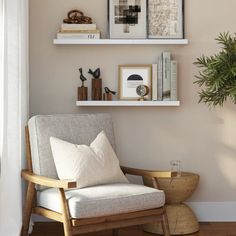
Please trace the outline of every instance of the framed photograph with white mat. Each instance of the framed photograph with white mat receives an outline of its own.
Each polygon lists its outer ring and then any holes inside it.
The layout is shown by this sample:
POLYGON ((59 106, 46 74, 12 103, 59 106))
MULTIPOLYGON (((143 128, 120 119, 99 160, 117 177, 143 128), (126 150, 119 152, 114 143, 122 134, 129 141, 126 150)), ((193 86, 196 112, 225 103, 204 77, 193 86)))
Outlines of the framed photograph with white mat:
POLYGON ((148 4, 147 9, 148 7, 147 13, 148 11, 148 38, 153 39, 180 39, 184 38, 184 0, 147 0, 148 4))
POLYGON ((146 0, 108 0, 109 17, 109 34, 111 39, 145 39, 147 36, 147 19, 146 15, 147 11, 147 5, 146 0))
POLYGON ((152 98, 152 65, 120 65, 119 68, 119 99, 122 100, 137 100, 140 98, 137 93, 136 90, 139 85, 144 85, 148 86, 150 92, 149 92, 147 96, 144 96, 145 100, 151 100, 152 98))

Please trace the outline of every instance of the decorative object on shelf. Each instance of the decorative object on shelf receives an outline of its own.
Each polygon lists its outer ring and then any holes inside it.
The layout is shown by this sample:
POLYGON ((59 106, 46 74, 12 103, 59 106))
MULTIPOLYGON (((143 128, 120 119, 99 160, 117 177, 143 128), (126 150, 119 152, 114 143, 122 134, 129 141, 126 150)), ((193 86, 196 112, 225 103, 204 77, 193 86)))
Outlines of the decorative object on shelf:
POLYGON ((68 18, 63 20, 64 23, 69 24, 92 24, 93 22, 92 23, 92 18, 89 17, 84 15, 85 14, 81 11, 76 9, 69 11, 67 15, 68 18))
POLYGON ((92 83, 92 100, 102 100, 102 79, 100 77, 101 73, 100 68, 98 68, 94 71, 93 72, 90 68, 88 72, 88 73, 92 75, 93 76, 92 83))
MULTIPOLYGON (((119 68, 119 98, 125 100, 135 100, 139 99, 138 94, 137 96, 136 88, 140 85, 144 85, 148 86, 151 91, 152 87, 152 65, 120 65, 119 68)), ((144 98, 147 100, 151 100, 151 93, 150 93, 144 98)))
POLYGON ((198 84, 200 87, 205 86, 199 93, 200 98, 198 103, 202 102, 206 103, 210 107, 214 107, 218 105, 223 106, 223 105, 229 97, 236 105, 236 37, 230 35, 228 31, 227 33, 221 33, 216 39, 222 50, 216 54, 212 56, 207 57, 203 55, 202 57, 198 58, 194 64, 201 68, 201 71, 198 76, 196 76, 197 79, 194 83, 198 84))
POLYGON ((165 39, 168 38, 172 39, 177 38, 181 38, 181 40, 184 36, 184 1, 182 0, 167 0, 163 1, 157 0, 148 0, 148 38, 161 38, 165 39))
POLYGON ((80 76, 80 78, 82 82, 82 87, 84 87, 84 83, 87 79, 86 78, 83 74, 82 68, 79 68, 80 76))
POLYGON ((130 38, 135 39, 139 39, 146 38, 147 34, 146 17, 146 0, 109 0, 109 26, 110 38, 116 39, 121 38, 126 39, 130 38))
POLYGON ((87 80, 85 76, 83 74, 82 68, 79 68, 80 75, 80 79, 82 82, 82 86, 80 87, 78 87, 78 100, 80 101, 84 101, 88 100, 88 88, 84 86, 84 82, 87 80))
POLYGON ((149 87, 145 85, 139 85, 136 89, 136 91, 138 95, 139 96, 141 97, 137 100, 141 101, 145 101, 145 98, 144 97, 148 95, 150 91, 149 87))
POLYGON ((92 75, 94 78, 98 79, 100 77, 101 73, 100 68, 98 68, 93 72, 90 68, 88 72, 88 73, 92 75))
POLYGON ((92 20, 90 17, 84 16, 83 12, 79 10, 72 10, 68 12, 68 18, 63 20, 63 25, 62 23, 61 28, 58 32, 57 35, 57 39, 76 39, 80 40, 93 39, 100 39, 101 35, 101 33, 99 29, 98 31, 96 24, 93 24, 92 20))
POLYGON ((112 96, 117 94, 116 93, 116 92, 111 90, 107 87, 104 87, 105 93, 103 95, 103 100, 106 101, 111 101, 112 100, 112 96))

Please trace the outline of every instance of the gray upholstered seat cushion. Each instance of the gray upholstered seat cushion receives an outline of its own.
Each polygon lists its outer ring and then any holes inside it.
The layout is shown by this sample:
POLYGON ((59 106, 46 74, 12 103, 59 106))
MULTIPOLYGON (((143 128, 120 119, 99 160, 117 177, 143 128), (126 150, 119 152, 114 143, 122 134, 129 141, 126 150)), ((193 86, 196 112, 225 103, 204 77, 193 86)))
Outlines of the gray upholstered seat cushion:
MULTIPOLYGON (((111 184, 107 185, 103 185, 74 190, 66 191, 66 197, 68 201, 71 217, 76 218, 86 218, 103 216, 117 214, 132 212, 150 209, 154 208, 158 208, 164 205, 165 201, 165 197, 163 191, 147 187, 141 185, 127 184, 111 184)), ((47 190, 38 191, 38 205, 43 207, 57 212, 61 212, 60 205, 60 200, 59 193, 57 189, 52 188, 47 190)))
POLYGON ((103 129, 110 142, 115 150, 115 144, 113 130, 112 121, 111 117, 107 114, 76 114, 74 115, 41 115, 35 116, 30 119, 28 124, 29 128, 33 169, 34 173, 40 175, 53 178, 58 178, 53 158, 49 140, 51 136, 67 141, 71 143, 80 144, 84 144, 89 145, 103 129))

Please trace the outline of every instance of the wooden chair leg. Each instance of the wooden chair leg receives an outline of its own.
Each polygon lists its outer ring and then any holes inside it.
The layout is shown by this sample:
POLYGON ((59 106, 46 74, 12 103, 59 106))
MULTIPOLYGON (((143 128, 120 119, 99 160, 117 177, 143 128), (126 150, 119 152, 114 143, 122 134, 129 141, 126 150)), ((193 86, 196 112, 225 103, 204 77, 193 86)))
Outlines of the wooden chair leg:
POLYGON ((164 235, 165 236, 170 236, 170 231, 168 221, 166 210, 164 210, 164 214, 162 216, 162 221, 161 222, 164 235))
POLYGON ((119 229, 118 231, 118 229, 114 229, 112 230, 113 236, 118 236, 119 229))
POLYGON ((73 235, 72 231, 72 227, 70 217, 68 205, 65 195, 64 189, 59 188, 61 189, 59 189, 61 198, 61 203, 63 219, 64 235, 65 236, 71 236, 73 235))
POLYGON ((28 235, 30 220, 32 212, 32 210, 35 198, 35 184, 29 182, 27 190, 26 198, 24 207, 23 218, 23 223, 21 232, 21 236, 26 236, 28 235))

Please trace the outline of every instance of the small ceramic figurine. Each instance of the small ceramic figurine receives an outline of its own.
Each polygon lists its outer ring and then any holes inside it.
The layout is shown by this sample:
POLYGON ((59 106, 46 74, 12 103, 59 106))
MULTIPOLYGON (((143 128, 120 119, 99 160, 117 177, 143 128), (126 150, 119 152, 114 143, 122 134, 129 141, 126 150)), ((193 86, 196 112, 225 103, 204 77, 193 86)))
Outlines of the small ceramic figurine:
POLYGON ((88 99, 87 96, 88 92, 88 88, 84 86, 84 82, 87 80, 85 76, 84 77, 82 68, 79 68, 80 75, 80 79, 82 82, 82 86, 80 87, 78 87, 78 100, 81 101, 86 101, 88 99))
POLYGON ((114 95, 116 95, 116 92, 111 90, 107 87, 104 88, 105 92, 105 93, 109 94, 110 93, 114 95))
POLYGON ((93 72, 90 68, 88 72, 88 73, 92 75, 93 76, 92 83, 92 100, 102 100, 102 79, 100 77, 101 73, 100 68, 98 68, 94 71, 93 72))
POLYGON ((96 79, 100 78, 101 72, 100 73, 100 68, 98 68, 93 72, 90 68, 88 72, 90 74, 96 79))
POLYGON ((86 78, 83 74, 82 68, 79 68, 80 75, 80 79, 82 82, 82 87, 84 87, 84 83, 87 79, 86 78))
POLYGON ((111 90, 107 87, 104 87, 105 92, 103 96, 104 96, 103 99, 109 101, 113 100, 112 99, 112 95, 116 95, 116 92, 111 90))

